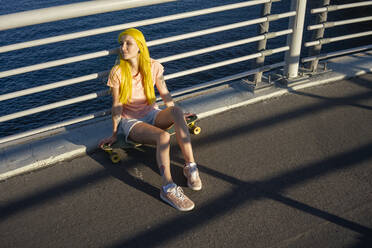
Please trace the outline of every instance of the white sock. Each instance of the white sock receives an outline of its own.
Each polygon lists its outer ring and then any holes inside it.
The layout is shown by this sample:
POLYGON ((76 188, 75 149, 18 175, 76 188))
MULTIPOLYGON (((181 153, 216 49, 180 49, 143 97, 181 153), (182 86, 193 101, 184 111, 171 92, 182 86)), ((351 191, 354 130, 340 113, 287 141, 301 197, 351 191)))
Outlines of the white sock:
POLYGON ((162 186, 164 192, 168 192, 168 189, 178 186, 174 183, 170 183, 164 186, 162 186))
POLYGON ((198 165, 194 162, 190 162, 192 163, 186 163, 186 166, 190 166, 190 168, 196 167, 198 165))

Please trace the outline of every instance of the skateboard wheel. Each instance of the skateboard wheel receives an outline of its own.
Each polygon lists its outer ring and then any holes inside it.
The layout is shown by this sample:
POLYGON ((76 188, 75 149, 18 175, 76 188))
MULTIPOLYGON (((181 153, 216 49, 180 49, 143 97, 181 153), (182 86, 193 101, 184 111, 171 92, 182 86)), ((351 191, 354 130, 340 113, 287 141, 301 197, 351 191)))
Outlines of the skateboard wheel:
POLYGON ((119 154, 115 153, 112 153, 110 157, 112 162, 115 163, 121 162, 119 161, 121 160, 119 154))
POLYGON ((191 134, 192 132, 195 136, 196 135, 200 134, 201 130, 201 128, 197 126, 194 126, 191 130, 191 134))

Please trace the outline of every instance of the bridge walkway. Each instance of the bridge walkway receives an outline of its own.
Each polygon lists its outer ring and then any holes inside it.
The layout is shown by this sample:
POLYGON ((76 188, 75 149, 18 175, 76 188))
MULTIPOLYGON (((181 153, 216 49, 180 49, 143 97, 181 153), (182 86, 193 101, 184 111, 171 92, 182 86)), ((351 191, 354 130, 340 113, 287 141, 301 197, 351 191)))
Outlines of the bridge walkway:
POLYGON ((365 247, 371 247, 372 239, 372 74, 366 74, 359 77, 301 90, 293 90, 289 94, 231 110, 201 120, 202 134, 191 138, 204 185, 203 191, 193 192, 185 187, 186 182, 182 175, 182 156, 174 141, 171 150, 172 170, 175 182, 184 187, 186 194, 195 201, 196 207, 192 212, 181 213, 161 201, 158 194, 161 181, 155 161, 155 149, 150 147, 129 151, 125 159, 118 165, 113 165, 102 151, 97 150, 86 156, 81 157, 0 182, 0 238, 2 247, 365 247))

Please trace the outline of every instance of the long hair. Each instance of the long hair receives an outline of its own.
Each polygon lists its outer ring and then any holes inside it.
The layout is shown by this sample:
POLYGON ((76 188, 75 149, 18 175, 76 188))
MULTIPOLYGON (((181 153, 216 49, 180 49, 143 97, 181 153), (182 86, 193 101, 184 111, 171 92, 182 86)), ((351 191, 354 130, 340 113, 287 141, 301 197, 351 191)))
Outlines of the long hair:
MULTIPOLYGON (((126 30, 119 34, 118 41, 120 44, 122 36, 127 35, 131 36, 135 40, 138 47, 140 51, 139 56, 139 69, 143 79, 144 92, 147 99, 148 105, 152 105, 156 100, 153 82, 151 70, 151 61, 148 49, 145 38, 141 31, 135 28, 131 28, 126 30)), ((130 101, 132 93, 132 76, 129 62, 123 59, 120 52, 120 60, 118 66, 121 70, 121 76, 120 97, 119 99, 121 103, 126 104, 130 101)))

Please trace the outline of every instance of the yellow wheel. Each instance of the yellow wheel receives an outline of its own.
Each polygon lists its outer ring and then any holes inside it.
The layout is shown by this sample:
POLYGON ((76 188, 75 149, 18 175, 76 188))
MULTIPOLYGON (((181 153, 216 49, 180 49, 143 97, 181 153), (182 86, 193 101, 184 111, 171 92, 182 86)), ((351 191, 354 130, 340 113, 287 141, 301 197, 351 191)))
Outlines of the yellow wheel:
POLYGON ((200 134, 201 130, 201 128, 197 126, 194 126, 191 131, 192 131, 193 134, 196 135, 200 134))
POLYGON ((113 152, 110 157, 112 162, 115 163, 121 162, 119 161, 121 160, 119 155, 120 154, 118 154, 114 152, 113 152))

